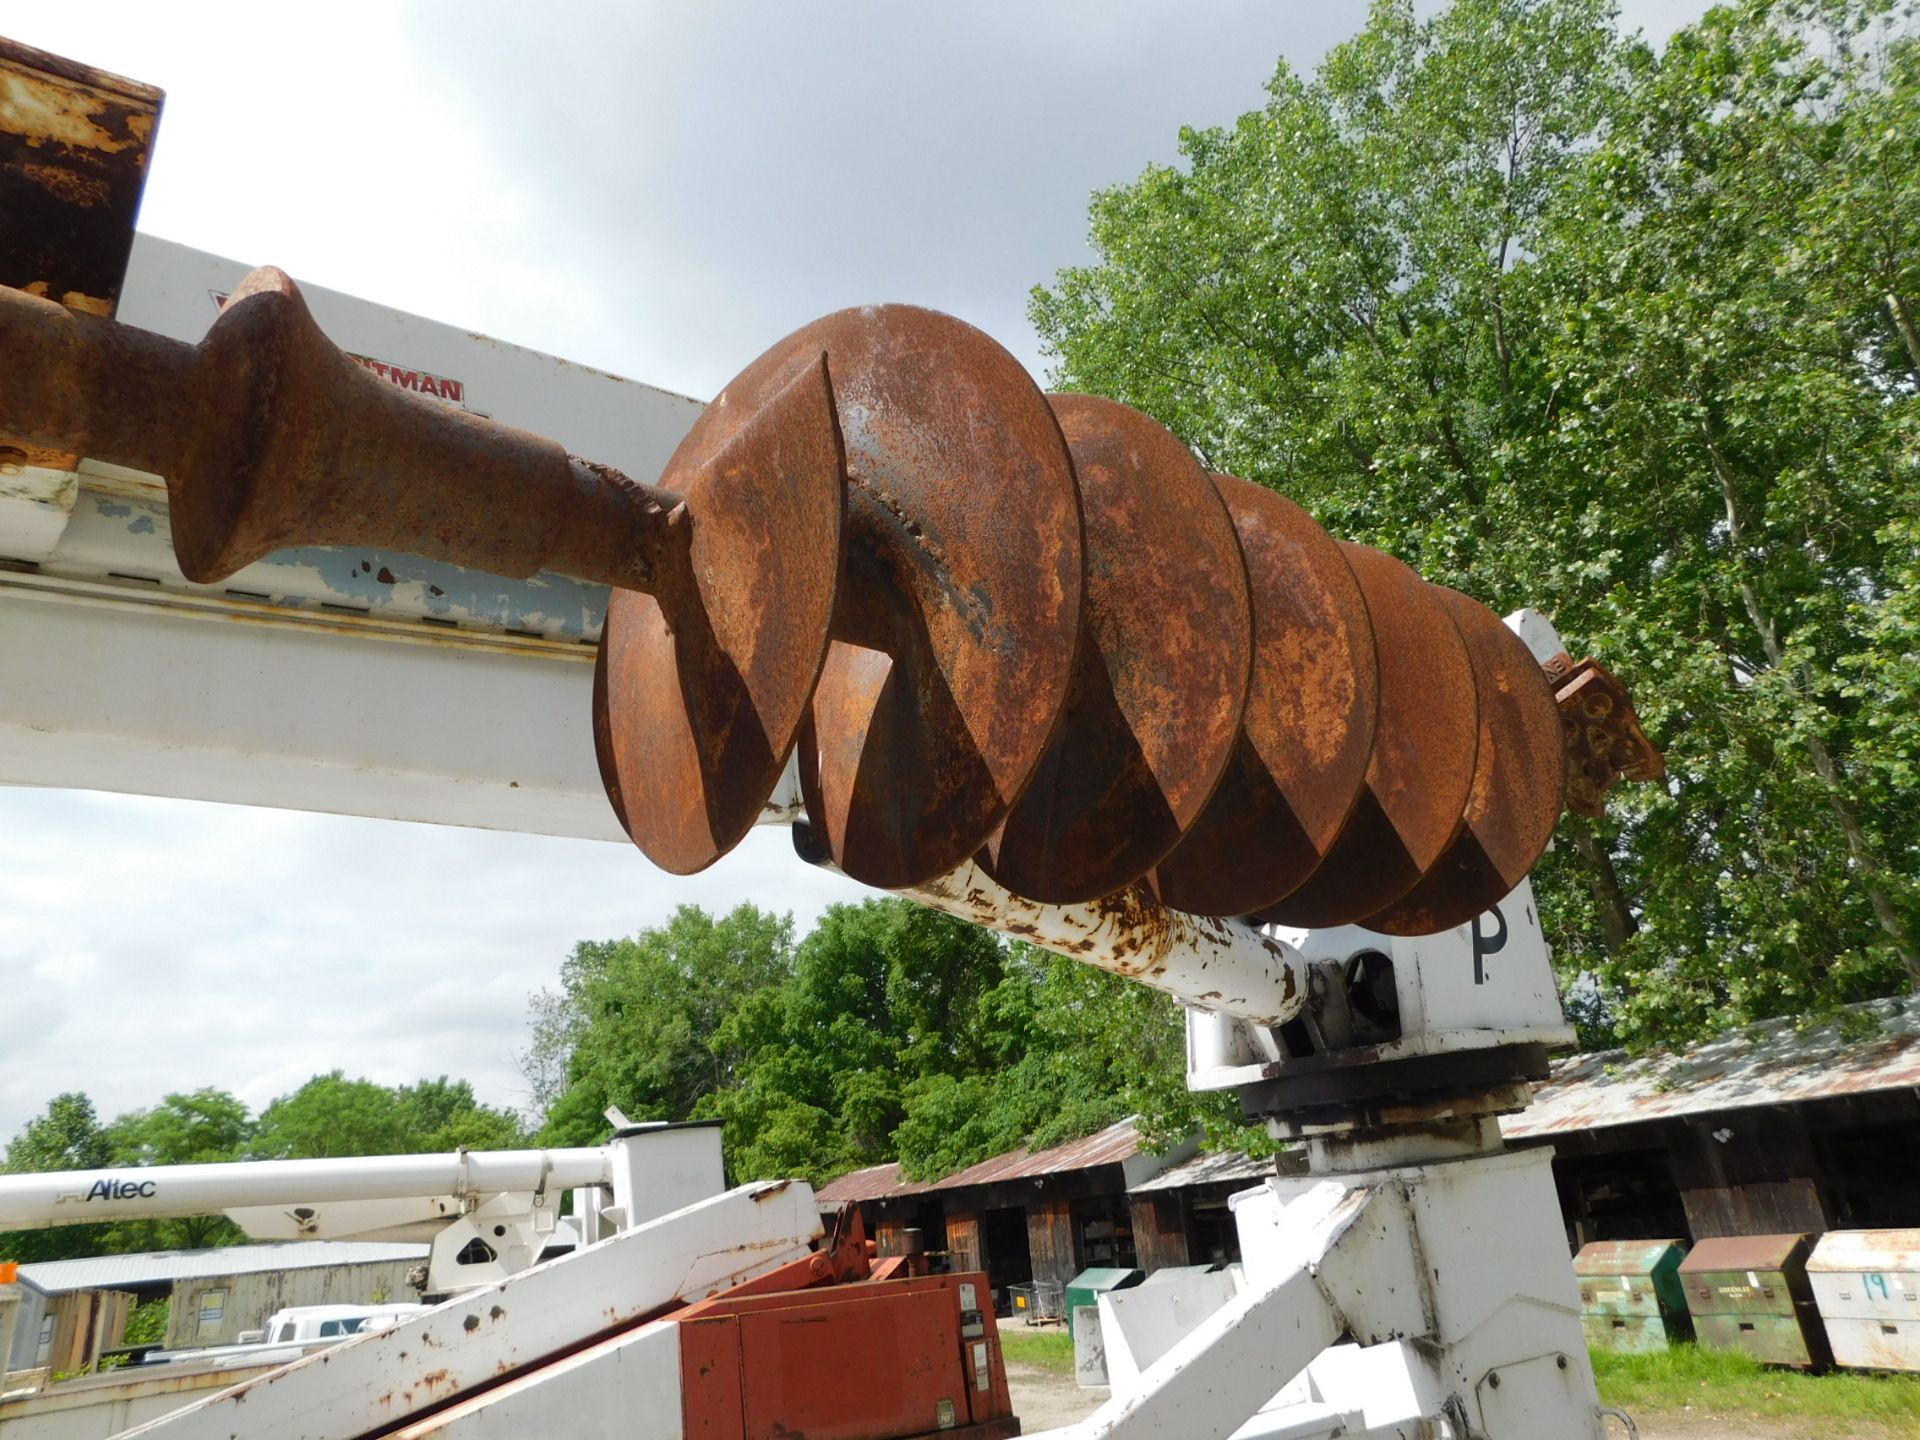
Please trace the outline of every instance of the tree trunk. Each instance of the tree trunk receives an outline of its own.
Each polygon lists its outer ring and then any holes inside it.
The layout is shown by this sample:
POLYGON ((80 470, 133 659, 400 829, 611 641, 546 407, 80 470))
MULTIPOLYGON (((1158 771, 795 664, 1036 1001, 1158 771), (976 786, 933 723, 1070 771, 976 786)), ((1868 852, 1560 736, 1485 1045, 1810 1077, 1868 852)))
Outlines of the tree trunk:
POLYGON ((1906 303, 1896 291, 1890 289, 1886 296, 1890 311, 1902 338, 1915 374, 1920 376, 1920 338, 1906 303))
POLYGON ((1637 922, 1627 901, 1609 852, 1601 843, 1590 822, 1583 816, 1569 815, 1567 823, 1575 850, 1585 863, 1587 883, 1598 913, 1608 954, 1618 954, 1637 930, 1637 922))

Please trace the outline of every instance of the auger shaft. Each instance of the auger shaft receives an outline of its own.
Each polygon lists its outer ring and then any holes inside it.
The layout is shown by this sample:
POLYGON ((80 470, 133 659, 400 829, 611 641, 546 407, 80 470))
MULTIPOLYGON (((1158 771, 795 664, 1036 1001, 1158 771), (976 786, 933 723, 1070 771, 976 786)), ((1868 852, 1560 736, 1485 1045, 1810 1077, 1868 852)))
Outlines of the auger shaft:
POLYGON ((519 579, 544 569, 625 588, 654 590, 671 570, 675 539, 670 517, 680 498, 572 456, 553 442, 378 382, 323 337, 284 275, 258 271, 232 296, 205 343, 193 346, 16 291, 0 288, 0 352, 8 362, 0 394, 0 432, 166 477, 173 506, 176 548, 188 578, 209 583, 285 544, 381 544, 519 579))

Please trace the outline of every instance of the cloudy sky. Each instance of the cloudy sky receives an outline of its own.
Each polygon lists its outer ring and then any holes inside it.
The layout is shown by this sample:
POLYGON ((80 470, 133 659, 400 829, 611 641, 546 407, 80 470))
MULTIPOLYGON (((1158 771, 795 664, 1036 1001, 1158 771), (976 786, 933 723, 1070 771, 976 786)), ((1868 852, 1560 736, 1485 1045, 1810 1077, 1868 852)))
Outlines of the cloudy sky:
MULTIPOLYGON (((952 0, 948 3, 497 3, 162 4, 93 0, 84 5, 0 5, 0 34, 166 88, 167 104, 141 223, 151 233, 678 391, 708 396, 769 343, 812 317, 852 303, 910 299, 982 325, 1039 372, 1043 362, 1023 309, 1030 286, 1083 259, 1088 194, 1174 157, 1179 126, 1220 124, 1257 105, 1277 57, 1306 68, 1364 21, 1363 0, 952 0)), ((615 845, 90 793, 0 788, 0 1142, 63 1089, 85 1089, 106 1116, 202 1084, 229 1088, 256 1106, 333 1066, 391 1084, 441 1072, 470 1078, 486 1100, 519 1105, 526 1004, 577 939, 631 933, 683 903, 792 909, 802 926, 857 889, 794 862, 783 835, 763 831, 705 876, 677 881, 615 845)), ((1661 35, 1704 7, 1637 0, 1625 21, 1661 35)))

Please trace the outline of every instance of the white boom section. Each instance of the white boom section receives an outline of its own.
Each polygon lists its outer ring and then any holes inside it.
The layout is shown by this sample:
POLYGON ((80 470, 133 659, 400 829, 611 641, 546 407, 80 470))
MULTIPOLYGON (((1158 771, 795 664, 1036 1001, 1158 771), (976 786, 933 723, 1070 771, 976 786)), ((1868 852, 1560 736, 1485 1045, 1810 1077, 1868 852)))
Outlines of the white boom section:
POLYGON ((1164 991, 1233 1020, 1265 1025, 1283 1024, 1299 1012, 1307 999, 1298 949, 1239 921, 1194 916, 1166 908, 1141 885, 1081 905, 1050 905, 1028 900, 1005 889, 970 861, 948 874, 900 893, 931 908, 1013 935, 1055 952, 1164 991))
MULTIPOLYGON (((615 1237, 467 1294, 375 1334, 359 1336, 126 1433, 175 1440, 229 1440, 236 1435, 288 1440, 353 1440, 370 1432, 385 1434, 411 1417, 645 1319, 673 1305, 705 1298, 804 1255, 822 1232, 815 1193, 798 1181, 749 1185, 671 1213, 615 1237)), ((568 1433, 567 1417, 557 1414, 529 1433, 568 1433)), ((648 1396, 629 1392, 624 1399, 629 1414, 647 1412, 648 1396)))
MULTIPOLYGON (((77 474, 19 465, 0 454, 0 655, 6 655, 6 684, 0 687, 0 783, 111 790, 621 840, 598 779, 590 733, 591 663, 605 609, 605 590, 556 575, 514 582, 404 555, 346 546, 274 554, 216 586, 189 585, 173 563, 163 485, 158 478, 83 461, 77 474)), ((537 432, 644 480, 654 480, 702 408, 698 402, 308 285, 302 290, 327 334, 390 382, 537 432)), ((247 266, 144 236, 137 238, 118 314, 129 324, 198 342, 247 266)))
POLYGON ((79 1223, 216 1214, 251 1206, 295 1206, 338 1201, 474 1195, 511 1191, 549 1190, 554 1196, 577 1186, 613 1184, 611 1152, 598 1148, 584 1148, 184 1165, 0 1176, 0 1231, 79 1223))
POLYGON ((493 1282, 531 1266, 556 1232, 562 1194, 575 1192, 575 1226, 589 1243, 721 1193, 726 1183, 717 1123, 628 1125, 605 1147, 148 1167, 0 1177, 0 1229, 226 1213, 252 1238, 279 1240, 353 1239, 431 1242, 425 1290, 438 1295, 493 1282))
POLYGON ((1222 1440, 1263 1436, 1313 1440, 1423 1440, 1442 1435, 1502 1440, 1600 1440, 1604 1433, 1554 1194, 1550 1152, 1537 1150, 1410 1163, 1338 1176, 1270 1181, 1231 1199, 1245 1259, 1245 1288, 1209 1314, 1176 1313, 1174 1286, 1145 1286, 1100 1297, 1101 1327, 1115 1384, 1111 1400, 1082 1423, 1045 1434, 1045 1440, 1222 1440), (1345 1334, 1359 1343, 1334 1345, 1345 1334))

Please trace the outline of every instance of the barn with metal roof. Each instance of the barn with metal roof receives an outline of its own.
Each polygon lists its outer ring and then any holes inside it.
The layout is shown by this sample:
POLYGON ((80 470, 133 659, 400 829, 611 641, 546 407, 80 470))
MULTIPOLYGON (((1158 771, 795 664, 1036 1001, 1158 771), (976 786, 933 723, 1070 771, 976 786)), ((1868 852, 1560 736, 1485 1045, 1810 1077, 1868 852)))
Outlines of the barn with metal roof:
POLYGON ((273 1310, 295 1305, 417 1299, 407 1277, 429 1254, 426 1245, 368 1242, 309 1241, 96 1256, 19 1265, 22 1299, 5 1370, 78 1370, 119 1345, 131 1309, 152 1299, 170 1300, 165 1344, 171 1349, 232 1344, 243 1331, 259 1327, 273 1310))
POLYGON ((1809 1027, 1788 1018, 1755 1024, 1681 1051, 1586 1053, 1558 1061, 1529 1110, 1503 1120, 1504 1134, 1514 1144, 1551 1144, 1571 1241, 1689 1236, 1694 1238, 1920 1225, 1920 997, 1901 997, 1857 1005, 1809 1027))
POLYGON ((1186 1229, 1162 1227, 1153 1201, 1135 1204, 1135 1188, 1195 1155, 1198 1141, 1189 1140, 1160 1155, 1147 1150, 1131 1117, 1082 1139, 1037 1151, 1022 1147, 929 1182, 906 1179, 897 1163, 872 1167, 840 1177, 819 1191, 823 1207, 858 1203, 883 1255, 919 1248, 946 1253, 953 1268, 986 1270, 997 1297, 1013 1286, 1038 1283, 1062 1286, 1090 1265, 1149 1269, 1190 1262, 1186 1229))

